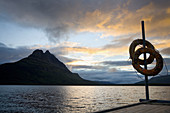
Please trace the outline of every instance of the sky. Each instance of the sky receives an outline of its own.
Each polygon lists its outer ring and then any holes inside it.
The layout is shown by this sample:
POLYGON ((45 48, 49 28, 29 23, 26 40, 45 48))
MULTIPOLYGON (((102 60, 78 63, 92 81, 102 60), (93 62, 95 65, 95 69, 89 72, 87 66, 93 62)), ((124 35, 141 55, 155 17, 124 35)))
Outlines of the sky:
MULTIPOLYGON (((36 49, 41 49, 45 52, 47 49, 60 60, 66 64, 66 65, 72 72, 77 73, 83 78, 88 80, 101 81, 115 83, 134 83, 142 80, 144 76, 139 74, 132 66, 129 57, 129 46, 133 40, 142 38, 141 31, 141 21, 145 20, 146 39, 152 43, 162 56, 168 69, 168 73, 170 73, 170 0, 0 0, 0 64, 17 61, 31 54, 36 49)), ((166 75, 167 71, 165 65, 160 75, 166 75)))

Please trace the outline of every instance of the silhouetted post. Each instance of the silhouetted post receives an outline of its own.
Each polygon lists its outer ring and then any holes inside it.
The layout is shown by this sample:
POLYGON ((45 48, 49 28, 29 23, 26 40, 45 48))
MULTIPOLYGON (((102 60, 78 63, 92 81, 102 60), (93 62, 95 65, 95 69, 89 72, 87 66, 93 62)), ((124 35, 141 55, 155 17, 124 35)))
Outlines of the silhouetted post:
MULTIPOLYGON (((149 100, 149 92, 148 81, 148 77, 149 76, 145 75, 145 86, 146 96, 146 100, 149 100)), ((142 27, 142 32, 143 44, 143 48, 145 48, 145 34, 144 21, 141 21, 142 27)), ((144 68, 147 69, 147 64, 146 57, 146 53, 144 53, 144 68)))

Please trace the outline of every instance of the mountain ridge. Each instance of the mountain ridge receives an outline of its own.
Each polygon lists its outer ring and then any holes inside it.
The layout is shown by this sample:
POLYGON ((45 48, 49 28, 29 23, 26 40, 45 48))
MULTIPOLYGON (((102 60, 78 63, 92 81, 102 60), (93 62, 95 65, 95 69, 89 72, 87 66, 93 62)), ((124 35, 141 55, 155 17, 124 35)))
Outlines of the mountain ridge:
POLYGON ((65 64, 60 61, 52 54, 47 50, 44 54, 42 50, 37 49, 30 55, 29 56, 18 61, 13 63, 9 63, 1 64, 0 67, 0 84, 28 84, 50 85, 58 85, 77 84, 94 84, 94 82, 86 80, 85 80, 82 78, 76 73, 72 73, 65 65, 65 64))

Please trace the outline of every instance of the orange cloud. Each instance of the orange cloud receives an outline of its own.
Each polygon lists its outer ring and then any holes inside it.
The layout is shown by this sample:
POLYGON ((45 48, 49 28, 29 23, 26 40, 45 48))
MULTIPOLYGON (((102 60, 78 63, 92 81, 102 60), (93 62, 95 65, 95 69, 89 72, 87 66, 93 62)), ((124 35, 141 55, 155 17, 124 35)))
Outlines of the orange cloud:
POLYGON ((153 2, 150 3, 144 6, 139 9, 135 10, 129 10, 128 8, 128 4, 127 4, 123 7, 119 7, 119 6, 106 12, 102 10, 99 10, 97 9, 91 12, 88 12, 78 20, 79 26, 77 30, 77 31, 82 32, 82 31, 97 32, 102 32, 103 34, 103 36, 110 36, 108 35, 117 36, 121 36, 129 34, 139 33, 141 32, 141 28, 140 21, 143 20, 144 20, 146 24, 145 25, 147 33, 147 36, 152 37, 158 36, 160 37, 164 37, 170 35, 169 28, 170 30, 170 18, 169 11, 170 13, 170 8, 160 8, 153 2))
POLYGON ((126 55, 128 50, 128 47, 127 46, 123 46, 123 47, 116 48, 112 47, 95 48, 78 47, 68 47, 64 48, 64 50, 70 53, 81 53, 95 56, 96 55, 108 56, 121 55, 126 55))

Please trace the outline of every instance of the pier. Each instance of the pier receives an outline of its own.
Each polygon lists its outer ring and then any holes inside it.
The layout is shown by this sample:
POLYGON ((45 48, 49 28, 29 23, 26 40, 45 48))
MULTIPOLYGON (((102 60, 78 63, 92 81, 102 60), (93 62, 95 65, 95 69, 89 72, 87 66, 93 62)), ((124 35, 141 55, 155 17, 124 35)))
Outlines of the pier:
POLYGON ((145 101, 141 100, 141 102, 134 104, 124 106, 111 109, 104 110, 102 111, 94 112, 97 113, 170 113, 170 101, 157 100, 153 100, 145 101))

